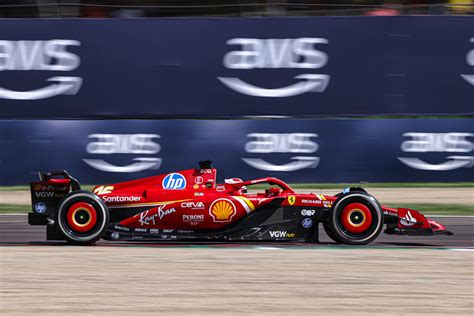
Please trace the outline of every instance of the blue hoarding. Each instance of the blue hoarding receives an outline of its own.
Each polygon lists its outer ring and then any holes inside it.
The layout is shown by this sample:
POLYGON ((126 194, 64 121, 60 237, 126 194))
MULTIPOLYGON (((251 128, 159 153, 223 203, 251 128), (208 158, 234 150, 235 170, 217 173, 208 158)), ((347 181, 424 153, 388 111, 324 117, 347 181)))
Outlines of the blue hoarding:
POLYGON ((332 115, 447 114, 474 114, 474 18, 466 16, 447 17, 335 17, 279 18, 90 20, 0 20, 0 118, 150 118, 235 117, 259 115, 317 116, 332 115))
POLYGON ((84 183, 95 184, 116 182, 196 167, 199 160, 211 159, 219 170, 218 177, 221 181, 225 178, 236 177, 247 179, 269 176, 274 176, 289 182, 354 182, 363 181, 376 182, 473 181, 474 124, 472 119, 416 119, 348 120, 334 119, 302 120, 137 120, 89 121, 49 120, 0 121, 0 185, 25 184, 36 177, 34 172, 65 169, 84 183))

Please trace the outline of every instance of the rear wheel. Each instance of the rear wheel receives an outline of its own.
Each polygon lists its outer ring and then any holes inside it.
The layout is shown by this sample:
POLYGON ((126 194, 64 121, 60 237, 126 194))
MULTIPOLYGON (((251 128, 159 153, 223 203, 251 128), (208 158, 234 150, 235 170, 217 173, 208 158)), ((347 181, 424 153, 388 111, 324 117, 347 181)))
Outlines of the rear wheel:
POLYGON ((57 228, 70 243, 81 245, 87 245, 95 243, 106 231, 109 220, 109 215, 107 207, 103 201, 98 197, 90 192, 86 191, 74 191, 63 198, 59 205, 56 217, 57 228))
POLYGON ((329 237, 337 242, 355 245, 363 245, 372 242, 381 233, 383 226, 383 212, 381 207, 375 198, 366 193, 360 192, 354 192, 339 197, 334 203, 324 227, 329 237))

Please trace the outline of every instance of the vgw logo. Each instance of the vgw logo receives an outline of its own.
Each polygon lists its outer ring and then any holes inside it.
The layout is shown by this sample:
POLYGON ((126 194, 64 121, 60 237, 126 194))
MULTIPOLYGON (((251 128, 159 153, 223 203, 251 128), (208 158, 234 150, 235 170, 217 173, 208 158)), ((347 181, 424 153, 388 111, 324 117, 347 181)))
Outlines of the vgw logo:
MULTIPOLYGON (((305 69, 318 69, 323 67, 328 63, 328 58, 327 54, 314 48, 315 44, 328 44, 328 40, 324 38, 308 38, 266 39, 244 38, 234 38, 227 41, 227 45, 240 45, 242 50, 231 51, 226 54, 223 59, 223 63, 226 68, 231 69, 249 70, 252 69, 277 69, 282 68, 305 69)), ((259 97, 289 97, 299 95, 308 92, 323 92, 326 88, 329 82, 330 76, 325 74, 304 73, 296 76, 298 82, 284 87, 271 89, 256 86, 235 77, 217 77, 224 85, 233 90, 243 94, 259 97)))
MULTIPOLYGON (((318 144, 310 139, 314 137, 318 137, 318 135, 313 133, 252 133, 247 135, 248 138, 255 138, 255 140, 249 141, 245 146, 246 153, 270 154, 274 153, 311 154, 315 153, 318 149, 318 144)), ((254 168, 267 171, 278 171, 285 172, 294 171, 306 168, 316 168, 319 162, 319 157, 311 155, 302 155, 300 156, 294 156, 290 158, 294 161, 281 165, 272 164, 260 158, 242 158, 243 161, 254 168)))
MULTIPOLYGON (((161 149, 160 145, 153 140, 161 137, 156 134, 92 134, 87 137, 98 140, 87 144, 86 149, 87 153, 97 155, 127 154, 144 155, 156 155, 161 149)), ((107 172, 122 172, 127 173, 143 171, 149 169, 157 169, 161 166, 162 160, 161 158, 145 156, 133 158, 134 163, 123 166, 118 166, 110 163, 102 159, 83 159, 84 162, 93 168, 107 172)))
MULTIPOLYGON (((474 49, 473 49, 469 51, 466 56, 466 60, 467 64, 474 67, 474 49)), ((465 79, 466 81, 472 85, 474 85, 474 75, 462 74, 461 73, 461 77, 465 79)), ((474 38, 473 36, 470 40, 471 43, 474 43, 474 38)))
POLYGON ((463 167, 472 167, 474 163, 474 156, 468 155, 474 148, 473 143, 465 138, 474 137, 474 133, 417 133, 412 132, 403 134, 404 137, 409 137, 412 139, 404 141, 401 145, 402 151, 409 153, 449 153, 445 162, 438 164, 427 163, 419 158, 411 157, 397 157, 401 162, 410 167, 421 170, 436 171, 445 171, 457 169, 463 167), (458 155, 452 155, 456 153, 458 155))
MULTIPOLYGON (((32 41, 12 41, 0 40, 0 72, 5 71, 57 71, 66 72, 76 70, 80 64, 80 60, 79 56, 67 51, 68 46, 81 46, 80 42, 75 40, 56 39, 44 41, 42 40, 32 41)), ((27 91, 16 91, 0 87, 0 99, 25 100, 35 100, 49 98, 58 95, 73 95, 77 94, 82 84, 82 78, 73 76, 53 76, 46 80, 50 82, 57 82, 38 89, 27 91)))

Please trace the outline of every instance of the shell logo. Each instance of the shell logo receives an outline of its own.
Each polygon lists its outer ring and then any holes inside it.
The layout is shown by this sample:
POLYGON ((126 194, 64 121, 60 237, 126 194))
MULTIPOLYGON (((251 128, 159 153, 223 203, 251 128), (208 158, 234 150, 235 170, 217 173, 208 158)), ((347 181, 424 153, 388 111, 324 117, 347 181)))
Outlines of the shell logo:
POLYGON ((236 213, 236 209, 234 204, 229 200, 225 199, 218 199, 212 203, 210 208, 209 213, 213 218, 214 223, 215 222, 229 222, 236 213))

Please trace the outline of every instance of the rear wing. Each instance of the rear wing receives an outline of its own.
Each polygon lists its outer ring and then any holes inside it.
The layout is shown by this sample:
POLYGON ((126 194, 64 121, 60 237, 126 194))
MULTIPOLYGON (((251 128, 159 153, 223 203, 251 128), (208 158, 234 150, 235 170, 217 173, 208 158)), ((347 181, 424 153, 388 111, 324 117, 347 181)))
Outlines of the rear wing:
POLYGON ((63 197, 71 191, 81 190, 78 180, 69 175, 66 170, 60 171, 53 171, 46 173, 38 172, 39 181, 34 181, 30 183, 31 198, 32 204, 32 209, 33 213, 44 216, 47 216, 54 213, 58 204, 63 197))
POLYGON ((66 170, 62 170, 58 171, 51 171, 47 173, 38 172, 38 175, 41 182, 47 182, 57 176, 61 176, 65 179, 69 179, 70 184, 72 192, 73 191, 79 190, 81 189, 79 181, 70 175, 69 174, 66 170))

